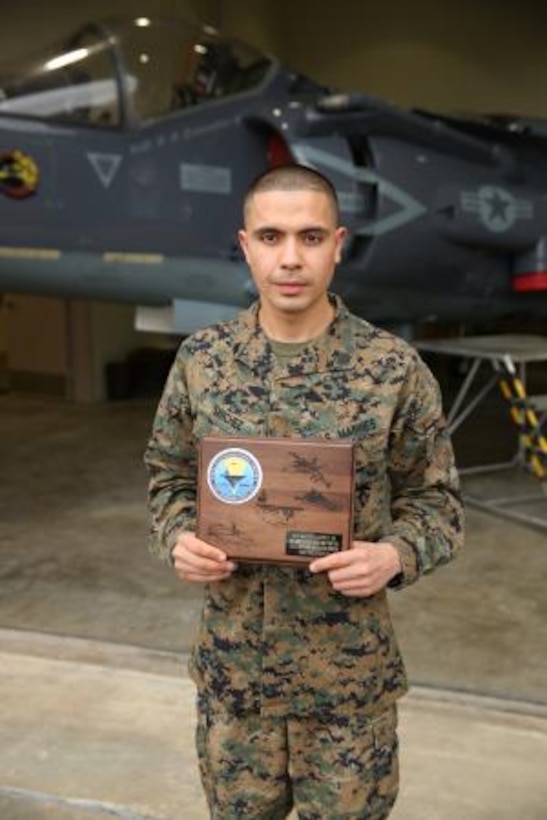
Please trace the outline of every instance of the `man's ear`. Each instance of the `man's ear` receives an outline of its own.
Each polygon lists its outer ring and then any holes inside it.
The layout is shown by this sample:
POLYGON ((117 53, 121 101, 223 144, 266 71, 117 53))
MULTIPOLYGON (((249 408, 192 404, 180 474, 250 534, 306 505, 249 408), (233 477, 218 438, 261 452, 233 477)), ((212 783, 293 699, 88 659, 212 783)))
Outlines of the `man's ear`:
POLYGON ((348 229, 343 226, 339 226, 336 230, 335 236, 336 240, 336 250, 335 261, 337 265, 341 260, 345 241, 349 233, 348 229))
POLYGON ((248 239, 247 232, 243 229, 238 230, 238 237, 239 243, 244 255, 246 260, 248 261, 248 239))

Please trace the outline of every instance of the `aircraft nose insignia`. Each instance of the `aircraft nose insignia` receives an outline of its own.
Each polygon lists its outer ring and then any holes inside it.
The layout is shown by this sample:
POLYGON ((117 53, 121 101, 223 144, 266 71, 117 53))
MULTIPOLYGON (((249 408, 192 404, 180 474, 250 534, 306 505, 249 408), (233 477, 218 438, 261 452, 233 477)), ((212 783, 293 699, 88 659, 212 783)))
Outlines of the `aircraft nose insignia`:
POLYGON ((0 192, 11 198, 24 199, 34 194, 38 187, 39 171, 35 161, 28 155, 17 149, 0 155, 0 192))

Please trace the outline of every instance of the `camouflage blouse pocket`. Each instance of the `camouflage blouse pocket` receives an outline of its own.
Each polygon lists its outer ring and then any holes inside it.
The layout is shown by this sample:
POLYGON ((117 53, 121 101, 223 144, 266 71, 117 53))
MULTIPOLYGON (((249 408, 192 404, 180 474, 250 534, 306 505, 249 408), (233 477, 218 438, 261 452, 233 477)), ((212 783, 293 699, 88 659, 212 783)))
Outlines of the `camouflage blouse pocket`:
POLYGON ((194 436, 198 440, 207 435, 244 436, 248 437, 260 435, 259 431, 260 419, 255 420, 247 415, 234 412, 231 408, 222 403, 212 405, 200 405, 194 421, 193 430, 194 436))

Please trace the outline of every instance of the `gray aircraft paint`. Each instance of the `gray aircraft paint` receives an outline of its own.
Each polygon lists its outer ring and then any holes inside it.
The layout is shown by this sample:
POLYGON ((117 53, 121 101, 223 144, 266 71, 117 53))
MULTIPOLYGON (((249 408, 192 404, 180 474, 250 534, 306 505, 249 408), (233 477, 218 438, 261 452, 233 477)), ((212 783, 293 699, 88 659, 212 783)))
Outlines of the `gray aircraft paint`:
MULTIPOLYGON (((547 317, 547 268, 544 249, 547 235, 547 129, 542 121, 510 118, 457 119, 403 109, 364 94, 335 94, 263 54, 205 29, 182 26, 184 50, 172 53, 197 55, 191 44, 201 45, 196 75, 182 79, 169 76, 151 92, 131 55, 166 51, 180 27, 172 21, 138 30, 131 20, 89 25, 46 55, 57 57, 73 50, 80 37, 95 39, 111 84, 91 88, 116 93, 115 111, 92 109, 102 95, 90 94, 91 110, 83 104, 87 84, 98 79, 81 64, 63 71, 57 86, 54 71, 43 78, 43 100, 34 74, 28 84, 29 99, 16 102, 25 89, 24 58, 16 84, 0 71, 0 288, 9 291, 125 301, 160 311, 174 323, 172 331, 185 332, 192 323, 230 314, 256 296, 237 241, 243 196, 250 182, 273 161, 296 160, 326 173, 336 187, 349 236, 333 285, 354 312, 381 323, 412 323, 432 318, 472 321, 510 315, 547 317), (65 118, 45 118, 42 111, 64 102, 58 91, 68 84, 67 105, 79 105, 65 118), (164 39, 144 48, 141 41, 155 31, 164 39), (43 115, 34 117, 29 109, 33 93, 43 115), (195 77, 207 70, 206 97, 195 77), (150 114, 138 109, 138 99, 151 101, 150 114), (8 106, 26 111, 26 115, 5 113, 8 106)), ((182 65, 177 59, 157 62, 165 66, 182 65)))

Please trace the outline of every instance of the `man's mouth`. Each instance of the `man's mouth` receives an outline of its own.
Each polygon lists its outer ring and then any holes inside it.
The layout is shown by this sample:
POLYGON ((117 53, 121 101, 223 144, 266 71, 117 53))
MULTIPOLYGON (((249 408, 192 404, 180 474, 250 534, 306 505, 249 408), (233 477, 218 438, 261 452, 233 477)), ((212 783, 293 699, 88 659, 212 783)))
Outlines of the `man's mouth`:
POLYGON ((288 295, 301 293, 303 289, 305 289, 306 285, 304 282, 296 281, 285 281, 276 283, 277 289, 282 293, 288 295))

